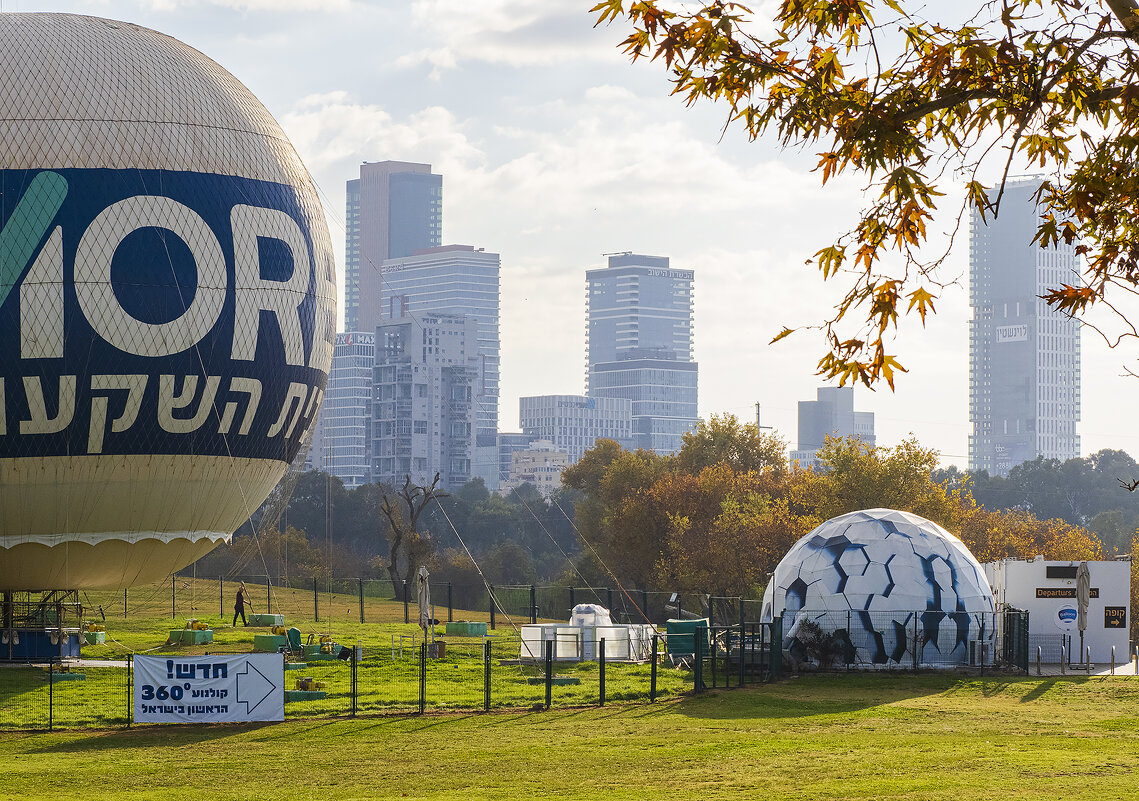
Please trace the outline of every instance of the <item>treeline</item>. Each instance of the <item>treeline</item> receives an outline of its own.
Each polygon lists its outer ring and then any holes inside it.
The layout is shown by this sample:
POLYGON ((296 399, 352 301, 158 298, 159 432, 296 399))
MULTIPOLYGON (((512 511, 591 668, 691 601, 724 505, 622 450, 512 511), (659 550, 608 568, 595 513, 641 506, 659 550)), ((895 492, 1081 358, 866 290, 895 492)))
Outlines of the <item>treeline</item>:
POLYGON ((282 487, 232 540, 197 564, 198 575, 334 576, 410 580, 420 564, 427 565, 435 580, 454 584, 457 603, 485 602, 484 581, 497 585, 540 583, 580 586, 605 586, 759 598, 770 573, 795 541, 830 517, 876 506, 909 511, 935 521, 961 538, 981 563, 1008 557, 1089 560, 1129 551, 1139 515, 1139 497, 1120 487, 1120 480, 1139 475, 1139 465, 1118 450, 1060 464, 1043 460, 1020 466, 1005 479, 936 469, 937 454, 910 439, 893 448, 872 448, 855 439, 829 439, 819 455, 823 468, 810 471, 788 463, 785 442, 727 414, 700 423, 674 457, 623 449, 614 441, 602 440, 563 474, 563 489, 548 500, 528 485, 503 496, 492 495, 478 479, 425 505, 410 536, 397 537, 392 525, 408 528, 407 509, 400 513, 399 489, 374 484, 347 491, 339 480, 322 473, 302 473, 286 503, 282 487), (382 511, 386 497, 397 514, 391 518, 382 511))
POLYGON ((547 500, 532 485, 524 485, 503 496, 491 494, 481 479, 473 479, 454 493, 438 495, 422 512, 413 537, 405 538, 392 558, 393 528, 382 508, 385 498, 391 501, 397 524, 405 523, 406 510, 401 508, 400 489, 372 483, 349 491, 338 478, 311 470, 300 475, 286 500, 287 487, 282 485, 234 536, 230 544, 221 546, 189 568, 203 576, 269 575, 278 583, 335 577, 387 579, 394 573, 398 580, 411 580, 420 564, 427 565, 435 580, 454 582, 462 596, 484 597, 483 575, 492 585, 555 582, 571 567, 581 547, 573 522, 576 494, 568 491, 556 492, 547 500))
POLYGON ((957 534, 981 562, 1008 557, 1030 558, 1039 554, 1052 559, 1099 559, 1105 554, 1101 541, 1090 531, 1062 518, 1043 519, 1031 509, 994 510, 979 505, 966 479, 939 481, 935 473, 937 454, 910 439, 893 448, 872 448, 856 439, 829 439, 819 455, 824 468, 815 472, 787 464, 785 442, 727 414, 701 423, 675 457, 623 450, 614 442, 604 440, 564 473, 563 484, 581 493, 576 515, 578 528, 591 547, 579 559, 578 570, 602 583, 612 573, 636 587, 759 598, 768 576, 793 543, 823 521, 840 514, 866 508, 885 507, 918 513, 957 534))
POLYGON ((1095 532, 1111 553, 1129 554, 1139 521, 1139 492, 1129 491, 1139 477, 1139 464, 1124 451, 1105 449, 1086 457, 1063 461, 1040 458, 1014 467, 1006 477, 989 476, 987 472, 965 474, 954 468, 934 472, 933 479, 952 489, 966 489, 980 506, 993 510, 1021 510, 1030 512, 1039 518, 1058 518, 1095 532))

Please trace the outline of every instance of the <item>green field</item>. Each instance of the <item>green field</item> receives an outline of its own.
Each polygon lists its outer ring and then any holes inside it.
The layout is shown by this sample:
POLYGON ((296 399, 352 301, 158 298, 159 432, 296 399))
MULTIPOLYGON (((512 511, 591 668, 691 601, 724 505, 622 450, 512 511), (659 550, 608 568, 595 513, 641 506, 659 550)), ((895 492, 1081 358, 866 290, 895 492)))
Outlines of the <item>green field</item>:
POLYGON ((255 726, 145 727, 123 730, 0 734, 0 758, 5 766, 0 798, 172 798, 554 798, 839 799, 1134 798, 1139 757, 1139 682, 1133 679, 984 679, 925 674, 810 676, 741 691, 729 691, 655 704, 532 712, 292 721, 255 726))

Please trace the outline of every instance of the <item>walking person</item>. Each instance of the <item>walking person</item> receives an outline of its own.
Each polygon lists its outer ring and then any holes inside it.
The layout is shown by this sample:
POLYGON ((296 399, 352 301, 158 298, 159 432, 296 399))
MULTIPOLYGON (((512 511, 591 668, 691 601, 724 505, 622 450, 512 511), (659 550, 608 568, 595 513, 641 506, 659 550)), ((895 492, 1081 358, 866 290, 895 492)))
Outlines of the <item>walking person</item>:
MULTIPOLYGON (((241 582, 236 596, 234 610, 234 615, 232 627, 236 627, 237 619, 240 616, 244 626, 248 626, 245 610, 246 603, 248 603, 245 596, 246 590, 244 582, 241 582)), ((252 604, 249 602, 250 611, 252 611, 252 604)))

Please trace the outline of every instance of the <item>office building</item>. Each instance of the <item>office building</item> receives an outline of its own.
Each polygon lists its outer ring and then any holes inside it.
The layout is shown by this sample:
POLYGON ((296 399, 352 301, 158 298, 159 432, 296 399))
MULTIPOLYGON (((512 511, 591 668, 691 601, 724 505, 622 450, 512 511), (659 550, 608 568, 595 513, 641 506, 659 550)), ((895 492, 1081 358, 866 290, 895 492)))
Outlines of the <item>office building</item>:
POLYGON ((824 444, 827 436, 844 437, 857 437, 870 447, 876 445, 874 413, 854 411, 854 387, 819 387, 816 392, 816 401, 799 401, 798 406, 798 449, 792 451, 790 457, 792 461, 797 461, 801 467, 817 469, 820 465, 816 453, 824 444))
POLYGON ((336 334, 333 358, 323 401, 306 463, 307 467, 329 473, 341 479, 347 488, 353 489, 370 481, 370 462, 368 456, 368 431, 371 408, 375 342, 375 332, 354 332, 336 334))
MULTIPOLYGON (((480 379, 473 392, 478 445, 490 450, 492 464, 497 460, 496 439, 499 416, 500 340, 499 325, 500 303, 500 255, 465 245, 449 245, 418 251, 412 255, 385 261, 381 268, 383 283, 383 316, 390 320, 403 315, 445 314, 471 316, 477 323, 477 336, 472 353, 463 355, 478 355, 480 379)), ((487 471, 496 473, 496 464, 487 471)))
POLYGON ((524 435, 534 440, 546 440, 567 454, 569 464, 576 463, 586 451, 593 447, 598 439, 613 439, 627 448, 635 447, 632 441, 632 402, 629 398, 609 397, 589 397, 577 395, 547 395, 520 398, 520 420, 524 435))
POLYGON ((983 221, 977 212, 972 213, 970 231, 970 303, 973 313, 969 329, 970 361, 970 419, 973 429, 969 439, 969 470, 1003 476, 1014 466, 1041 456, 1062 461, 1080 456, 1080 439, 1076 429, 1080 416, 1080 329, 1078 321, 1049 307, 1040 296, 1062 284, 1077 285, 1080 280, 1079 259, 1073 244, 1042 248, 1033 243, 1040 217, 1034 198, 1040 183, 1038 179, 1020 179, 1007 183, 998 216, 983 221))
POLYGON ((697 409, 698 364, 693 360, 692 324, 693 318, 692 271, 670 269, 669 258, 624 253, 609 255, 607 267, 587 271, 587 396, 595 398, 625 398, 632 402, 632 439, 635 446, 667 454, 679 451, 683 435, 698 422, 697 409))
POLYGON ((475 415, 474 392, 479 380, 479 361, 476 354, 477 322, 469 316, 423 314, 405 316, 381 323, 377 330, 373 391, 372 480, 400 487, 407 475, 416 484, 429 484, 438 472, 444 489, 455 490, 472 478, 475 415))
POLYGON ((373 331, 382 319, 381 266, 385 260, 407 256, 419 250, 437 247, 442 244, 442 176, 431 173, 430 164, 390 161, 361 164, 359 178, 347 181, 345 275, 345 330, 373 331))

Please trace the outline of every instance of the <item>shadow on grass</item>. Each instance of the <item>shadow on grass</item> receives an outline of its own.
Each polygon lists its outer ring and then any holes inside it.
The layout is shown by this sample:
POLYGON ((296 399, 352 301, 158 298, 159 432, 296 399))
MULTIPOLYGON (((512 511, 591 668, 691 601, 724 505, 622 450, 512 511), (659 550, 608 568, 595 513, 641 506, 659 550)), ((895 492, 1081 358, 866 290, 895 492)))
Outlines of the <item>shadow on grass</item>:
POLYGON ((797 718, 824 715, 845 714, 873 709, 892 703, 940 694, 963 682, 960 676, 931 674, 877 673, 873 674, 819 674, 798 676, 769 684, 749 686, 743 690, 715 690, 685 698, 673 706, 673 711, 689 717, 709 720, 797 718))

